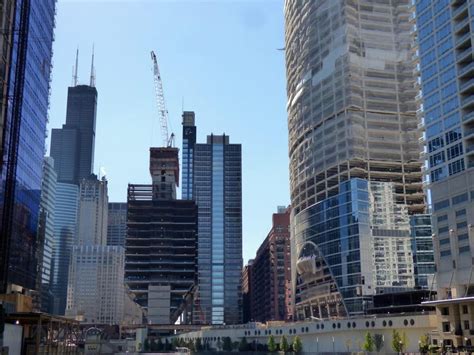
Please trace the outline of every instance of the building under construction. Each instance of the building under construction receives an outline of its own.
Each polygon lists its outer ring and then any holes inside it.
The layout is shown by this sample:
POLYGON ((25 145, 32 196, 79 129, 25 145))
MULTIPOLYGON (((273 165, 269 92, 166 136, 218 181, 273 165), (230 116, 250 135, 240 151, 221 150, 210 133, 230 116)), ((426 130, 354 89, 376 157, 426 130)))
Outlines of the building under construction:
POLYGON ((125 281, 135 296, 135 300, 146 310, 147 323, 158 324, 174 324, 181 315, 184 322, 190 321, 186 299, 194 287, 196 278, 197 238, 197 208, 193 200, 176 200, 176 188, 179 178, 178 148, 150 148, 150 171, 153 181, 152 185, 139 185, 129 184, 127 202, 127 221, 128 231, 126 240, 125 281))

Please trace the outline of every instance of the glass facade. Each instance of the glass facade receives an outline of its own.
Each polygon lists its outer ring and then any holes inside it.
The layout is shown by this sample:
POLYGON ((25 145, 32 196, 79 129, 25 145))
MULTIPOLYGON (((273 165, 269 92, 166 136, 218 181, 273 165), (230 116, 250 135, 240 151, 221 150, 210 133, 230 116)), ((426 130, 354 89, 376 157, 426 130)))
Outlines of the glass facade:
POLYGON ((127 234, 127 204, 125 201, 124 203, 110 202, 108 205, 108 217, 107 240, 107 245, 116 246, 125 246, 125 241, 127 234))
POLYGON ((295 310, 298 319, 335 317, 365 313, 371 306, 372 296, 378 293, 410 289, 414 284, 407 206, 396 204, 393 184, 389 183, 371 182, 360 179, 352 179, 339 185, 339 194, 311 206, 295 215, 292 236, 292 257, 293 287, 295 294, 295 310))
POLYGON ((66 306, 67 295, 68 275, 70 257, 75 238, 77 224, 79 195, 79 188, 76 184, 58 183, 56 189, 55 221, 54 236, 55 234, 54 253, 53 292, 55 298, 54 311, 55 314, 64 314, 66 306))
POLYGON ((0 226, 2 242, 0 260, 2 287, 5 288, 7 283, 13 283, 31 289, 35 288, 37 269, 37 246, 36 239, 39 213, 45 137, 49 99, 51 64, 55 9, 55 0, 33 1, 17 0, 12 35, 12 49, 7 88, 9 99, 7 103, 3 128, 2 157, 3 162, 0 174, 0 226))
POLYGON ((208 136, 207 144, 196 144, 194 152, 194 198, 198 207, 198 296, 195 302, 194 322, 200 324, 235 324, 241 322, 241 299, 240 280, 242 265, 242 201, 241 178, 241 146, 237 144, 229 144, 229 136, 208 136))
POLYGON ((412 248, 414 263, 415 283, 417 287, 431 289, 435 287, 434 280, 435 269, 431 219, 431 215, 427 214, 423 215, 415 215, 410 217, 412 244, 412 248))
POLYGON ((189 200, 193 198, 193 178, 194 146, 196 143, 196 135, 195 116, 194 112, 185 111, 182 116, 183 120, 183 131, 182 154, 182 185, 181 183, 182 199, 185 200, 189 200))

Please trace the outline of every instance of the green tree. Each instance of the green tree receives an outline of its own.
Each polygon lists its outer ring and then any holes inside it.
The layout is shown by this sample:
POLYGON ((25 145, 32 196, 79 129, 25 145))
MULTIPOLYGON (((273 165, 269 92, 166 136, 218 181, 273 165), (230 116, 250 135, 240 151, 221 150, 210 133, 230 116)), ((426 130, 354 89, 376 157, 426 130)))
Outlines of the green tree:
POLYGON ((150 342, 150 350, 154 352, 155 351, 157 351, 157 344, 155 339, 151 339, 150 342))
POLYGON ((295 336, 294 341, 293 339, 292 349, 293 347, 293 352, 297 354, 301 352, 303 348, 301 340, 299 336, 295 336))
POLYGON ((277 350, 277 346, 274 339, 273 335, 270 335, 269 339, 268 340, 268 351, 271 352, 275 352, 277 350))
POLYGON ((178 348, 180 344, 179 343, 178 337, 177 339, 176 337, 172 339, 172 343, 171 345, 172 349, 170 350, 175 350, 177 346, 178 348))
POLYGON ((362 350, 366 351, 367 352, 372 352, 374 349, 374 341, 370 333, 368 332, 366 332, 363 345, 362 346, 362 350))
POLYGON ((146 338, 144 342, 143 349, 145 351, 149 351, 150 349, 150 342, 148 338, 146 338))
POLYGON ((378 352, 380 352, 383 346, 384 340, 383 336, 380 334, 375 334, 374 337, 374 342, 375 350, 378 352))
POLYGON ((400 353, 404 351, 404 348, 408 345, 408 341, 405 333, 401 334, 396 330, 394 328, 392 335, 392 349, 396 352, 400 353))
POLYGON ((238 346, 238 350, 239 352, 243 352, 248 351, 249 346, 248 345, 246 338, 247 337, 243 337, 240 342, 238 346))
POLYGON ((226 351, 232 351, 232 342, 230 337, 223 337, 223 350, 226 351))
POLYGON ((233 351, 234 350, 238 350, 239 348, 239 344, 241 344, 237 341, 234 341, 232 344, 233 351))
POLYGON ((419 340, 419 349, 420 353, 425 354, 429 352, 429 339, 428 335, 422 335, 419 340))
POLYGON ((283 335, 281 338, 279 347, 280 351, 287 352, 289 349, 289 345, 287 340, 285 336, 283 335))
POLYGON ((202 341, 201 343, 201 338, 197 338, 195 341, 195 350, 198 351, 198 352, 203 350, 202 341))
POLYGON ((165 351, 169 351, 173 349, 171 349, 171 345, 168 340, 168 339, 165 339, 164 348, 165 351))

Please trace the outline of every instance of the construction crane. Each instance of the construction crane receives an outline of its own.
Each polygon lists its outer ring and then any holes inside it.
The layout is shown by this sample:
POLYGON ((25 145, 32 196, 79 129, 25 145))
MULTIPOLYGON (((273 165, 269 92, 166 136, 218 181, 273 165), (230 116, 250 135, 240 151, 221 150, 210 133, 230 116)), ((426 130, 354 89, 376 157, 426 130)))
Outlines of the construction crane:
POLYGON ((160 118, 161 134, 162 134, 163 146, 170 147, 174 146, 174 132, 169 135, 168 130, 168 112, 166 108, 163 89, 163 86, 158 64, 156 55, 155 55, 154 51, 151 51, 151 57, 153 64, 153 70, 155 91, 158 109, 160 118))

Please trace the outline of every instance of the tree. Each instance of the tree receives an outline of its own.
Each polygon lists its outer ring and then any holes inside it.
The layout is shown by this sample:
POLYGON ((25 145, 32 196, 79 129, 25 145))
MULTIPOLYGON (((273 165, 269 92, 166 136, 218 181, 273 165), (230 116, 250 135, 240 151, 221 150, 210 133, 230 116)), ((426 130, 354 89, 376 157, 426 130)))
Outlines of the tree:
POLYGON ((177 346, 178 348, 180 344, 179 343, 178 337, 177 339, 176 337, 172 339, 172 343, 171 345, 172 349, 170 350, 175 350, 177 346))
POLYGON ((396 352, 401 353, 407 345, 408 341, 405 333, 401 334, 396 330, 393 330, 392 337, 392 349, 396 352))
POLYGON ((270 335, 269 339, 268 340, 268 351, 271 352, 275 352, 277 350, 277 346, 274 339, 273 335, 270 335))
POLYGON ((294 341, 293 339, 292 349, 293 347, 293 352, 297 354, 301 352, 303 348, 301 340, 299 336, 295 336, 294 341))
POLYGON ((419 349, 420 353, 425 354, 429 352, 429 348, 430 342, 429 344, 429 339, 428 335, 422 335, 419 340, 419 349))
POLYGON ((217 342, 216 344, 218 351, 221 351, 222 349, 222 343, 220 337, 219 337, 217 342))
POLYGON ((143 349, 145 351, 149 351, 150 349, 150 342, 148 338, 146 338, 144 342, 143 349))
POLYGON ((223 337, 223 350, 226 351, 232 351, 232 342, 230 337, 223 337))
POLYGON ((239 352, 243 352, 248 351, 248 346, 249 348, 246 338, 247 337, 243 337, 240 342, 238 346, 238 350, 239 352))
POLYGON ((232 344, 233 351, 234 350, 238 350, 239 348, 239 344, 241 344, 237 341, 234 341, 232 344))
POLYGON ((289 345, 287 340, 285 336, 283 335, 281 338, 279 347, 280 351, 287 352, 289 349, 289 345))
POLYGON ((173 349, 171 349, 171 345, 168 340, 168 339, 165 339, 164 349, 165 351, 169 351, 173 349))
POLYGON ((383 336, 380 334, 375 334, 374 337, 374 342, 375 350, 378 352, 380 352, 383 346, 384 340, 383 336))
POLYGON ((374 341, 370 333, 368 331, 365 335, 364 342, 361 349, 367 352, 372 352, 374 349, 374 341))
POLYGON ((202 341, 201 343, 201 338, 197 338, 195 341, 195 350, 198 351, 198 352, 203 350, 202 341))

